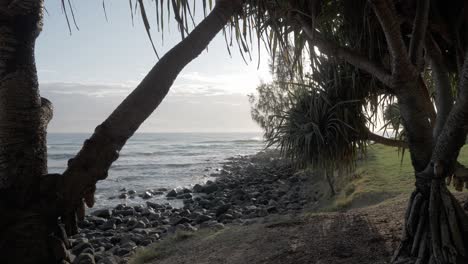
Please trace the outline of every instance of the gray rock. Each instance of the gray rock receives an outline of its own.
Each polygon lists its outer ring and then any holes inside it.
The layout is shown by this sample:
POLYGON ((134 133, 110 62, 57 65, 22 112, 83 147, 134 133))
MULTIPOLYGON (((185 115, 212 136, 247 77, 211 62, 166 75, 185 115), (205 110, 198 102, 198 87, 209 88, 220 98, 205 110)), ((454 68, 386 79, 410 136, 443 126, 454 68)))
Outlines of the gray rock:
POLYGON ((112 215, 112 211, 109 209, 99 209, 101 210, 97 210, 92 213, 92 215, 99 217, 106 218, 110 218, 112 215))
POLYGON ((149 192, 147 191, 144 193, 143 193, 141 197, 144 199, 148 199, 152 198, 153 195, 149 192))
POLYGON ((119 195, 118 198, 121 199, 127 199, 128 198, 128 194, 127 193, 123 193, 119 195))
POLYGON ((190 223, 191 221, 191 220, 185 217, 177 217, 173 219, 172 218, 171 224, 174 226, 186 223, 190 223))
POLYGON ((89 248, 93 249, 92 245, 88 242, 81 242, 73 247, 71 251, 73 254, 77 256, 87 248, 89 248))
POLYGON ((216 212, 216 216, 219 216, 227 212, 231 207, 231 205, 229 204, 224 204, 226 205, 222 205, 217 208, 216 212))
POLYGON ((203 186, 202 192, 208 194, 210 194, 216 192, 218 189, 218 185, 214 183, 210 184, 203 186))
POLYGON ((201 193, 203 190, 203 186, 202 186, 199 184, 195 184, 195 186, 193 188, 193 192, 197 193, 201 193))
POLYGON ((115 255, 120 256, 124 256, 128 254, 133 250, 129 248, 123 248, 117 247, 113 252, 115 255))
POLYGON ((103 231, 113 230, 117 228, 116 227, 115 220, 111 219, 109 220, 105 223, 99 226, 98 228, 103 231))
POLYGON ((78 255, 73 262, 73 264, 95 264, 95 261, 94 256, 88 253, 86 253, 78 255))
POLYGON ((118 264, 119 262, 119 260, 114 256, 107 256, 102 258, 96 263, 99 264, 118 264))
POLYGON ((101 225, 105 223, 107 220, 101 217, 94 216, 92 215, 93 216, 88 216, 87 220, 92 222, 97 225, 101 225))
POLYGON ((195 220, 195 222, 199 224, 204 222, 211 221, 213 218, 207 215, 199 215, 195 220))
POLYGON ((178 194, 176 190, 174 189, 170 191, 169 191, 167 195, 165 196, 168 197, 177 197, 178 194))
POLYGON ((156 210, 163 209, 164 207, 164 205, 162 205, 148 201, 146 203, 148 207, 150 207, 156 210))

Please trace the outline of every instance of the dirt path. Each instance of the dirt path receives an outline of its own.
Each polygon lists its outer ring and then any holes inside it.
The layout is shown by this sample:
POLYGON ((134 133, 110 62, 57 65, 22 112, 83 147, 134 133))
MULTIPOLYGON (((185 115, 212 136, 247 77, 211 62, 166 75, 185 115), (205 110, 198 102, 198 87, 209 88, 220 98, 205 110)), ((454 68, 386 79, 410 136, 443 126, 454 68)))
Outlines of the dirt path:
MULTIPOLYGON (((381 264, 388 263, 392 252, 398 242, 401 229, 404 210, 406 206, 406 199, 400 197, 375 206, 343 213, 316 214, 299 218, 267 223, 236 227, 230 227, 223 230, 202 236, 197 236, 178 242, 171 246, 169 251, 162 254, 153 264, 225 264, 267 263, 272 264, 299 264, 303 263, 320 264, 338 264, 342 263, 381 264)), ((468 197, 464 196, 459 196, 462 200, 468 197)))

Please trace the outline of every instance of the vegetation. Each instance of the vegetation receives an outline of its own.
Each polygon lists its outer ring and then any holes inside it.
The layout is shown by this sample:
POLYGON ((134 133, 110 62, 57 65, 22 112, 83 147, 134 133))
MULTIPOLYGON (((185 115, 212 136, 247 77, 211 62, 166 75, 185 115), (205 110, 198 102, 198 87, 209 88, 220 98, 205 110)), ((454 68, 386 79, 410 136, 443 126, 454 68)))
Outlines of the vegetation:
POLYGON ((169 237, 158 243, 153 244, 149 247, 143 248, 138 249, 131 261, 130 264, 140 264, 147 263, 155 259, 169 255, 177 251, 178 243, 187 239, 192 238, 201 238, 205 239, 210 237, 216 233, 212 230, 206 230, 196 232, 192 232, 180 231, 180 230, 173 235, 169 237))
MULTIPOLYGON (((189 1, 155 1, 159 27, 164 27, 163 10, 172 10, 172 17, 178 22, 183 40, 163 56, 138 86, 95 131, 62 175, 47 175, 47 156, 45 139, 47 124, 52 117, 52 107, 49 101, 40 97, 34 58, 35 41, 42 27, 43 1, 23 0, 17 1, 0 1, 0 167, 1 212, 6 212, 2 241, 16 240, 22 243, 0 244, 7 253, 6 262, 40 263, 61 262, 65 256, 63 238, 77 232, 76 221, 84 216, 84 205, 93 206, 96 181, 106 178, 108 169, 117 158, 119 151, 147 117, 158 107, 181 70, 201 53, 216 34, 224 29, 230 47, 229 37, 236 40, 243 55, 250 55, 254 38, 262 39, 273 57, 279 54, 286 58, 285 70, 299 77, 299 85, 307 88, 285 113, 272 134, 289 155, 299 160, 328 168, 356 158, 366 140, 408 148, 416 184, 409 203, 403 240, 395 255, 393 263, 466 263, 468 259, 468 217, 445 185, 444 179, 452 179, 458 190, 468 178, 468 172, 459 159, 459 153, 466 140, 468 117, 468 71, 467 2, 462 0, 451 1, 427 0, 406 1, 378 0, 337 1, 325 0, 260 0, 217 0, 209 15, 189 33, 192 13, 189 1), (395 101, 398 105, 405 136, 398 140, 382 137, 370 131, 378 120, 377 114, 395 101)), ((132 15, 134 3, 141 12, 145 27, 149 29, 144 0, 130 1, 132 15)), ((213 1, 202 0, 203 7, 210 6, 213 1)), ((61 1, 67 11, 66 0, 61 1)))

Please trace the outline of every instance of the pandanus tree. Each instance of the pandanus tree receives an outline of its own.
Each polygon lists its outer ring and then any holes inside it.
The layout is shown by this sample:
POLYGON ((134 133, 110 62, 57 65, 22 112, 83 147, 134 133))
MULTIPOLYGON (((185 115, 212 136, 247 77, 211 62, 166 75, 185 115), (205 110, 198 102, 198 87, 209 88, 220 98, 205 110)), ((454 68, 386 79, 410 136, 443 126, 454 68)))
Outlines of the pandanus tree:
MULTIPOLYGON (((2 262, 11 263, 61 263, 67 259, 66 248, 68 244, 66 236, 77 232, 76 221, 84 216, 84 203, 93 207, 95 185, 97 181, 106 178, 109 167, 118 157, 119 152, 127 141, 150 114, 158 107, 181 70, 204 50, 212 39, 242 7, 240 0, 217 0, 213 9, 196 28, 177 45, 161 58, 137 87, 94 132, 77 155, 68 162, 68 167, 64 173, 59 175, 47 174, 46 127, 52 116, 52 104, 46 99, 40 97, 34 55, 35 41, 41 30, 44 9, 42 0, 0 0, 0 189, 1 233, 0 250, 2 254, 2 262)), ((156 1, 157 4, 170 3, 184 35, 188 19, 187 11, 188 1, 156 1)), ((146 28, 150 29, 142 0, 137 0, 146 28)), ((202 1, 205 6, 209 1, 202 1)))
MULTIPOLYGON (((278 126, 270 130, 268 139, 279 144, 285 154, 301 163, 307 163, 330 168, 344 164, 351 164, 357 153, 365 150, 365 142, 370 140, 389 145, 407 148, 410 153, 415 179, 415 189, 410 198, 406 214, 402 241, 393 258, 392 263, 466 263, 468 259, 468 216, 446 186, 446 180, 453 182, 457 190, 463 190, 463 181, 467 180, 467 169, 456 160, 466 140, 468 116, 467 94, 468 86, 467 78, 468 66, 467 46, 468 6, 467 1, 453 1, 449 3, 435 0, 397 1, 389 0, 317 1, 285 1, 282 8, 269 8, 266 24, 270 25, 273 42, 279 43, 279 50, 294 46, 298 55, 291 59, 291 70, 301 66, 300 62, 305 54, 311 58, 311 80, 300 84, 306 88, 307 94, 300 96, 284 114, 273 118, 278 126), (372 119, 365 118, 394 112, 389 124, 404 132, 398 140, 382 137, 371 132, 372 119)), ((260 112, 260 118, 268 118, 260 112)))
MULTIPOLYGON (((466 174, 464 168, 457 160, 460 149, 465 142, 468 113, 468 93, 467 18, 468 3, 464 1, 418 0, 413 1, 377 0, 336 1, 326 0, 217 0, 209 15, 185 37, 191 15, 189 0, 155 2, 158 14, 163 15, 163 3, 174 9, 173 16, 178 23, 184 38, 176 47, 163 56, 138 86, 104 122, 98 126, 76 157, 70 160, 66 171, 59 175, 47 175, 46 126, 52 115, 52 104, 40 96, 34 59, 34 44, 42 26, 43 0, 0 0, 0 185, 1 235, 0 248, 7 263, 45 263, 60 262, 66 259, 67 235, 77 233, 76 220, 84 216, 84 203, 92 207, 96 181, 105 179, 109 168, 126 142, 160 103, 183 67, 202 52, 213 37, 231 21, 227 31, 227 44, 231 42, 229 36, 237 41, 242 54, 249 54, 249 50, 255 48, 253 39, 262 39, 272 54, 288 51, 294 46, 290 67, 291 71, 300 71, 303 67, 301 56, 308 53, 313 68, 320 63, 315 55, 344 64, 335 76, 350 71, 362 82, 355 82, 350 93, 347 85, 336 85, 333 98, 358 100, 364 105, 368 98, 392 97, 397 100, 405 133, 405 142, 396 142, 409 148, 415 174, 416 188, 411 198, 406 216, 404 237, 394 259, 394 263, 466 263, 468 254, 468 218, 444 184, 444 179, 454 177, 459 180, 466 174), (431 97, 429 84, 422 75, 429 71, 434 88, 435 100, 431 97)), ((319 105, 334 117, 337 132, 343 125, 347 127, 342 146, 330 144, 335 149, 328 149, 325 162, 351 160, 362 141, 378 135, 367 132, 356 106, 348 107, 347 103, 325 104, 318 98, 310 102, 300 100, 298 106, 315 110, 319 105), (360 118, 351 118, 346 109, 352 109, 360 118)), ((329 73, 312 75, 313 84, 335 80, 329 73)), ((142 0, 137 0, 145 26, 150 28, 142 0)), ((311 94, 311 98, 326 97, 320 92, 311 94)), ((330 133, 329 140, 340 133, 330 133)), ((203 0, 204 5, 212 2, 203 0)))

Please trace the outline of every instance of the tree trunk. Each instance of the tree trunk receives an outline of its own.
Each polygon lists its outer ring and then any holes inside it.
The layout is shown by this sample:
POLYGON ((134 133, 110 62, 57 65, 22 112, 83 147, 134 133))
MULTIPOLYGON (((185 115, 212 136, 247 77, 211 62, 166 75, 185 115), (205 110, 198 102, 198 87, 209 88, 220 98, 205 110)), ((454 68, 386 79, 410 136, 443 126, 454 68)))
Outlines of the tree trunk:
POLYGON ((49 101, 39 97, 37 77, 34 58, 34 44, 42 25, 43 1, 28 0, 22 1, 0 0, 0 191, 0 212, 2 212, 0 238, 0 250, 3 263, 60 263, 68 259, 66 249, 68 243, 65 230, 58 220, 66 224, 69 233, 76 232, 76 213, 85 201, 92 207, 96 180, 104 179, 111 164, 118 156, 118 152, 143 122, 160 104, 177 76, 184 67, 204 50, 212 39, 226 24, 230 18, 241 5, 242 1, 232 1, 218 0, 214 9, 194 30, 190 35, 165 55, 155 66, 139 85, 95 132, 75 158, 69 161, 69 166, 63 175, 47 175, 46 153, 46 126, 52 115, 52 109, 49 101))
POLYGON ((93 206, 93 196, 96 182, 106 178, 109 167, 118 157, 119 152, 127 141, 158 106, 166 95, 180 71, 190 62, 198 56, 207 47, 209 43, 226 24, 234 13, 241 5, 241 1, 217 1, 215 8, 186 38, 164 55, 138 86, 114 111, 102 124, 98 126, 90 139, 86 140, 82 149, 75 158, 71 159, 66 170, 59 179, 58 188, 59 209, 69 234, 76 233, 77 212, 83 211, 83 200, 89 206, 93 206))
POLYGON ((431 180, 426 180, 424 189, 418 188, 412 195, 410 199, 405 217, 405 222, 403 238, 399 248, 395 253, 392 263, 397 264, 403 263, 407 264, 440 263, 461 264, 468 263, 468 218, 460 204, 454 197, 446 187, 443 177, 431 180))
POLYGON ((48 257, 47 243, 49 231, 44 223, 41 213, 42 209, 40 187, 41 176, 47 174, 46 139, 46 126, 51 117, 52 108, 49 101, 40 97, 34 55, 35 41, 42 27, 43 1, 14 1, 2 0, 0 4, 0 212, 2 216, 0 222, 0 250, 2 257, 2 263, 44 263, 48 257))

